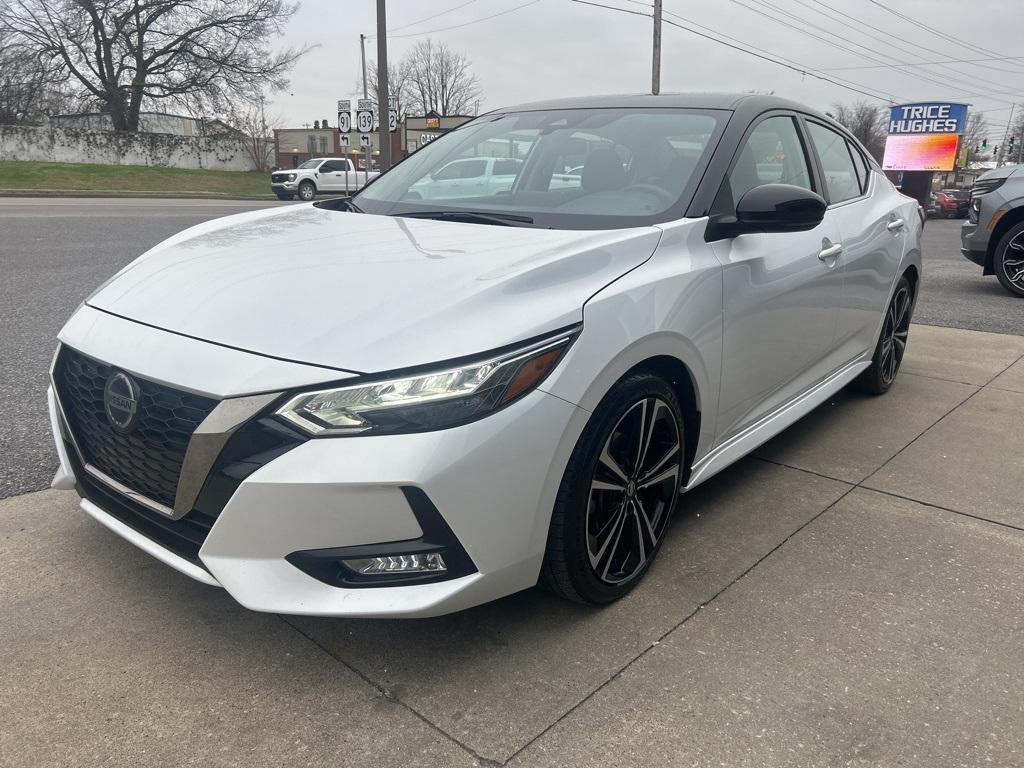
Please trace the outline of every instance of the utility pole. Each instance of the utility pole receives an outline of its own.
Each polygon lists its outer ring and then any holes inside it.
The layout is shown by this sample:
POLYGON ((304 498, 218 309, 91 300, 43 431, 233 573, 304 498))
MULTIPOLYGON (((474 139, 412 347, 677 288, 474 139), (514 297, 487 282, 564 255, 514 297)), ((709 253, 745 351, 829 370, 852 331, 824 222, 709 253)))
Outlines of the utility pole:
MULTIPOLYGON (((367 73, 365 51, 365 42, 366 36, 360 33, 361 58, 363 89, 363 98, 368 100, 367 73)), ((364 186, 368 181, 368 174, 370 169, 371 157, 371 147, 365 148, 364 171, 365 176, 364 181, 364 186)))
POLYGON ((998 149, 996 160, 997 167, 1001 167, 1003 164, 1002 159, 1006 151, 1007 139, 1013 129, 1012 127, 1013 117, 1016 105, 1017 104, 1012 104, 1008 121, 1003 140, 998 149))
POLYGON ((377 92, 379 127, 379 169, 382 173, 390 168, 391 162, 390 111, 388 73, 385 0, 377 0, 377 92))
POLYGON ((662 0, 654 0, 653 29, 652 74, 652 94, 657 96, 660 92, 661 52, 662 20, 662 0))

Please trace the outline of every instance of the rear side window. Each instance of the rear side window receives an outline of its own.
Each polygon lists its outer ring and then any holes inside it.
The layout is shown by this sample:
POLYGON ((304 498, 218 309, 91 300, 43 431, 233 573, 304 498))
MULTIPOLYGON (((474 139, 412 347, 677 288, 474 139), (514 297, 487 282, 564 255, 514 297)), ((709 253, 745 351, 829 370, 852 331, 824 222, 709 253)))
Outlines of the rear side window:
POLYGON ((837 203, 857 197, 862 194, 862 170, 859 175, 847 141, 840 133, 817 123, 807 122, 812 142, 820 158, 831 203, 837 203))

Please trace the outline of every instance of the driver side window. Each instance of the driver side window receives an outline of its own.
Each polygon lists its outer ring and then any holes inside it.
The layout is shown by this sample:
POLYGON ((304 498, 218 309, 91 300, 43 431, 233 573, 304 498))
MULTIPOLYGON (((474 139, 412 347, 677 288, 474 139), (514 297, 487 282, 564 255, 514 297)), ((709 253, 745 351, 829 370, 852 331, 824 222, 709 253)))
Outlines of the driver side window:
POLYGON ((790 184, 814 191, 806 153, 794 117, 780 115, 767 118, 757 125, 747 138, 719 196, 720 205, 725 208, 728 200, 734 210, 739 201, 745 193, 758 186, 774 183, 790 184))

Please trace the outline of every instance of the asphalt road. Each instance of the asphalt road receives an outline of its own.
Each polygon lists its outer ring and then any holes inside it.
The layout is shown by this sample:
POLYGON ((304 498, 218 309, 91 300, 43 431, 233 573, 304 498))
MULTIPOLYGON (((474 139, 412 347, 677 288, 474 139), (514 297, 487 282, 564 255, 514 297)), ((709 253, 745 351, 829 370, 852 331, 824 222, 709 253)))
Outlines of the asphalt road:
MULTIPOLYGON (((3 332, 0 336, 0 411, 6 418, 0 437, 0 498, 47 487, 57 461, 51 445, 45 403, 46 375, 60 327, 75 308, 97 285, 145 250, 175 232, 205 220, 278 203, 191 200, 40 198, 0 198, 0 303, 3 308, 3 332)), ((1024 335, 1024 302, 1005 293, 994 277, 982 278, 981 271, 959 254, 958 221, 934 220, 925 227, 925 284, 915 319, 919 323, 1024 335)))
POLYGON ((56 334, 76 307, 104 280, 149 248, 178 231, 210 219, 278 203, 230 201, 92 198, 0 198, 0 302, 3 330, 0 339, 0 411, 5 417, 0 435, 0 498, 47 487, 56 467, 56 455, 51 445, 45 399, 48 368, 54 351, 56 334))

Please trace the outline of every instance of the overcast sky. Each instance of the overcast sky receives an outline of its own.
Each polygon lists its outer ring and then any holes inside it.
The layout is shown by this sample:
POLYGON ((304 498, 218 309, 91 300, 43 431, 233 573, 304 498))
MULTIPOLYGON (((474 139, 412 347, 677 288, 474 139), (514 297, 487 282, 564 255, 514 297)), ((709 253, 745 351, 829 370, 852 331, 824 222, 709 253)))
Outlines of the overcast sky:
MULTIPOLYGON (((1013 100, 1024 102, 1024 50, 1018 45, 1024 14, 1023 0, 876 0, 664 0, 666 20, 687 24, 679 16, 828 76, 856 82, 861 89, 905 101, 939 99, 965 101, 986 112, 994 135, 1003 130, 1013 100), (928 62, 1002 55, 1021 58, 997 63, 933 65, 908 71, 877 67, 878 62, 928 62), (895 16, 879 6, 887 6, 958 39, 955 44, 895 16), (840 15, 840 11, 867 23, 870 30, 840 15)), ((469 56, 483 91, 482 110, 533 100, 566 96, 650 91, 652 19, 561 0, 388 0, 389 58, 398 59, 418 41, 429 37, 469 56)), ((375 34, 375 0, 303 0, 281 43, 319 46, 295 67, 289 92, 273 95, 274 109, 293 127, 325 117, 335 124, 335 100, 356 95, 360 72, 359 33, 375 34)), ((667 25, 663 35, 662 91, 771 91, 818 108, 868 97, 729 48, 667 25)), ((642 13, 651 11, 645 0, 594 0, 642 13)), ((376 41, 367 42, 367 59, 376 59, 376 41)))

